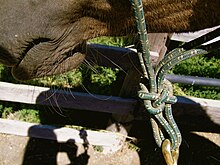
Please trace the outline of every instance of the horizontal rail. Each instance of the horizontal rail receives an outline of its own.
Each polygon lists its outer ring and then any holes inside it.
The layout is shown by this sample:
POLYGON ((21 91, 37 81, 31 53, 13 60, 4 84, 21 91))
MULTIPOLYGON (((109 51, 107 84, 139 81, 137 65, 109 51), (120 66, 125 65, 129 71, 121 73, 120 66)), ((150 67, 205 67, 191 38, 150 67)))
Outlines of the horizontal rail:
POLYGON ((121 68, 123 70, 127 70, 133 66, 131 65, 133 65, 138 68, 139 68, 140 64, 138 57, 136 53, 136 52, 131 49, 127 48, 116 47, 103 45, 87 43, 86 54, 86 60, 92 65, 98 65, 110 67, 116 68, 115 67, 121 68))
MULTIPOLYGON (((143 112, 144 108, 143 104, 140 105, 139 100, 134 98, 125 98, 113 96, 93 95, 87 93, 73 92, 65 90, 57 90, 44 87, 40 87, 28 85, 23 85, 1 82, 0 83, 0 100, 5 101, 17 102, 21 103, 45 105, 82 110, 94 111, 119 114, 130 114, 138 109, 143 112)), ((194 115, 208 115, 211 120, 215 123, 220 124, 220 100, 214 100, 197 98, 189 97, 177 96, 178 101, 173 107, 174 111, 174 115, 178 116, 187 114, 194 115)))
POLYGON ((58 107, 69 108, 83 110, 95 111, 102 112, 113 113, 126 114, 132 111, 135 107, 137 101, 134 99, 128 99, 117 97, 91 94, 61 90, 52 89, 45 87, 41 87, 28 85, 16 84, 0 82, 0 100, 5 101, 17 102, 21 103, 34 104, 46 105, 58 107))
POLYGON ((215 87, 220 87, 220 79, 210 78, 203 77, 189 76, 178 75, 168 74, 167 76, 166 74, 166 79, 167 79, 172 82, 175 83, 185 84, 192 85, 210 86, 215 87))
MULTIPOLYGON (((180 33, 174 33, 171 38, 171 40, 183 42, 189 42, 193 40, 202 36, 203 35, 213 31, 220 27, 220 25, 215 27, 205 29, 203 30, 198 31, 194 32, 180 33)), ((203 43, 203 45, 206 45, 220 40, 220 36, 217 36, 216 38, 206 43, 203 43)))
MULTIPOLYGON (((98 65, 110 67, 116 68, 114 67, 120 68, 123 70, 127 70, 131 68, 133 68, 140 69, 141 72, 140 64, 139 59, 137 55, 136 49, 118 47, 102 45, 98 44, 87 43, 86 52, 86 60, 92 65, 98 65)), ((150 52, 152 61, 154 64, 159 56, 157 52, 150 52)))
POLYGON ((68 142, 80 143, 83 144, 85 139, 82 139, 80 136, 81 133, 85 133, 87 134, 86 138, 88 141, 90 145, 94 145, 108 147, 112 149, 117 150, 121 148, 123 143, 122 142, 124 138, 124 136, 118 133, 119 134, 113 133, 115 132, 103 131, 83 130, 79 130, 72 128, 61 127, 57 127, 49 125, 44 125, 25 122, 13 120, 5 119, 0 119, 0 133, 15 135, 20 136, 38 138, 45 139, 54 140, 61 143, 68 142))
MULTIPOLYGON (((87 47, 87 59, 90 63, 91 64, 95 64, 103 66, 113 67, 115 68, 116 67, 120 68, 125 71, 131 69, 129 68, 137 69, 141 72, 138 73, 142 73, 138 57, 136 53, 133 49, 115 47, 102 45, 94 44, 88 44, 87 47)), ((196 85, 209 86, 214 86, 219 87, 220 85, 220 79, 208 78, 191 76, 173 75, 168 74, 166 77, 169 81, 184 84, 196 85)), ((154 59, 158 57, 152 55, 152 60, 156 61, 154 59)))

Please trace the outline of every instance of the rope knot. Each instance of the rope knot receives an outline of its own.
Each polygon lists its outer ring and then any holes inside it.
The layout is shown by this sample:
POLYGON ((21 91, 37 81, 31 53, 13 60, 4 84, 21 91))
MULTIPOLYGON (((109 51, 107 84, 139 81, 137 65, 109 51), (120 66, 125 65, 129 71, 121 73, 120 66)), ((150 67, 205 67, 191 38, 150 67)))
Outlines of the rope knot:
POLYGON ((169 88, 165 88, 159 93, 150 93, 147 89, 146 91, 146 87, 142 88, 138 93, 138 97, 143 100, 144 100, 144 104, 146 108, 150 114, 154 115, 158 114, 163 111, 165 104, 172 104, 176 103, 177 99, 175 96, 171 95, 168 89, 169 88))

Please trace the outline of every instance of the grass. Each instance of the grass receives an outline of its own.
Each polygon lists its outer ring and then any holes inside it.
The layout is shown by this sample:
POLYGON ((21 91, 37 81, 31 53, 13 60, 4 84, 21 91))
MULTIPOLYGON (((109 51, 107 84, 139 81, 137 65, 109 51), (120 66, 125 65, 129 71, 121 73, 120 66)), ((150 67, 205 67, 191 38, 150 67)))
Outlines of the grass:
MULTIPOLYGON (((172 69, 171 73, 182 75, 187 75, 204 77, 215 78, 220 79, 220 69, 219 64, 220 66, 220 60, 219 58, 204 56, 205 55, 201 55, 189 59, 184 61, 180 64, 176 66, 172 69)), ((184 95, 210 99, 220 100, 220 88, 218 87, 207 87, 203 86, 189 85, 175 84, 175 94, 178 95, 184 95)))
POLYGON ((218 58, 205 56, 203 55, 199 55, 201 56, 196 56, 182 62, 178 65, 172 70, 174 74, 182 74, 194 76, 208 77, 212 78, 216 78, 220 79, 220 69, 219 64, 220 66, 220 59, 218 58))
POLYGON ((24 104, 12 103, 4 102, 0 102, 0 117, 4 119, 8 119, 17 120, 28 122, 35 123, 40 123, 41 121, 39 114, 39 110, 36 109, 35 106, 32 106, 24 104))
POLYGON ((90 40, 89 42, 93 43, 106 45, 111 46, 122 47, 126 47, 130 45, 134 45, 133 44, 135 40, 135 37, 133 36, 129 36, 115 37, 103 36, 101 37, 95 38, 90 40))

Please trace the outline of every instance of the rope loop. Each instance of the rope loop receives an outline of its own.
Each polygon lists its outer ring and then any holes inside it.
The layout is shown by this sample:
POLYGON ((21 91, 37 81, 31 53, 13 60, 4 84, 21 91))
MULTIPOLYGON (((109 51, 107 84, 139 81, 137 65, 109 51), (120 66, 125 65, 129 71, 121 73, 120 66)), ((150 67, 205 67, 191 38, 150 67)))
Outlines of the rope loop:
POLYGON ((149 93, 149 92, 144 84, 140 84, 142 90, 138 91, 138 97, 143 100, 144 100, 144 103, 145 107, 147 110, 151 115, 155 115, 161 113, 163 111, 165 104, 173 104, 177 102, 177 98, 175 96, 171 95, 172 91, 169 91, 169 88, 165 87, 160 93, 149 93))
MULTIPOLYGON (((140 86, 141 90, 138 93, 139 98, 143 100, 145 108, 151 116, 151 121, 154 137, 156 142, 158 146, 164 148, 165 153, 169 153, 164 155, 166 160, 169 156, 174 157, 171 153, 179 153, 173 151, 178 151, 181 143, 181 135, 175 122, 172 115, 172 111, 171 104, 175 103, 177 99, 173 95, 172 86, 167 83, 164 77, 165 73, 170 69, 170 64, 174 63, 175 65, 176 60, 170 62, 168 58, 166 67, 164 68, 164 64, 158 68, 158 72, 153 67, 151 61, 148 40, 146 25, 143 8, 142 0, 130 0, 134 10, 134 11, 140 46, 136 45, 138 49, 137 48, 139 60, 143 71, 144 78, 147 78, 149 81, 149 90, 145 85, 140 82, 140 86), (169 143, 162 143, 167 140, 164 135, 164 130, 169 137, 169 143)), ((170 162, 174 165, 175 158, 172 158, 171 161, 167 160, 168 164, 170 162)), ((178 52, 182 51, 176 51, 173 53, 177 52, 181 55, 183 55, 178 52)), ((187 57, 191 55, 186 54, 188 55, 187 57)), ((179 60, 177 57, 177 61, 179 60)))
MULTIPOLYGON (((152 65, 150 55, 147 31, 143 7, 142 0, 130 0, 132 6, 134 10, 134 15, 135 17, 139 41, 136 45, 137 49, 137 53, 139 58, 140 64, 143 71, 143 77, 149 80, 149 84, 148 88, 144 84, 140 83, 140 90, 138 93, 138 97, 143 100, 145 108, 150 115, 150 119, 155 140, 158 146, 162 148, 162 151, 167 165, 176 165, 178 160, 179 152, 179 147, 182 141, 181 134, 173 117, 171 104, 177 103, 177 98, 173 94, 173 89, 171 83, 165 79, 165 76, 171 68, 178 64, 182 61, 194 56, 202 54, 207 54, 209 49, 214 48, 219 48, 219 42, 214 43, 213 45, 209 44, 206 46, 195 46, 211 38, 205 35, 199 38, 180 47, 173 50, 166 55, 155 68, 152 65), (195 47, 194 50, 190 48, 195 47)), ((220 32, 219 27, 216 31, 209 35, 214 39, 214 34, 220 32)))

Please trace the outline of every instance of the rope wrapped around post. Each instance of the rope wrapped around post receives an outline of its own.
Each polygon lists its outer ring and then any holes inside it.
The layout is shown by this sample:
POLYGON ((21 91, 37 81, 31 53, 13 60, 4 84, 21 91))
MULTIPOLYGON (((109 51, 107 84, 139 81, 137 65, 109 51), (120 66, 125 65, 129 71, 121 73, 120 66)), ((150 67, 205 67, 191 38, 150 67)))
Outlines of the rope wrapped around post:
POLYGON ((154 138, 158 146, 162 148, 162 152, 165 160, 168 165, 176 165, 178 160, 179 154, 179 147, 181 143, 182 139, 181 134, 174 120, 172 113, 172 109, 171 104, 174 104, 177 100, 175 96, 173 96, 173 89, 171 83, 166 80, 165 77, 166 73, 174 66, 184 60, 196 55, 205 54, 209 53, 206 50, 200 49, 185 50, 184 48, 177 48, 167 54, 163 60, 154 68, 151 63, 150 53, 149 49, 147 31, 143 9, 142 0, 130 0, 131 3, 134 10, 135 19, 138 33, 139 41, 136 45, 138 55, 143 72, 143 78, 148 80, 149 84, 140 83, 140 90, 138 93, 139 98, 143 100, 146 110, 150 114, 151 118, 150 118, 152 126, 154 138), (166 134, 169 137, 165 137, 166 134))

